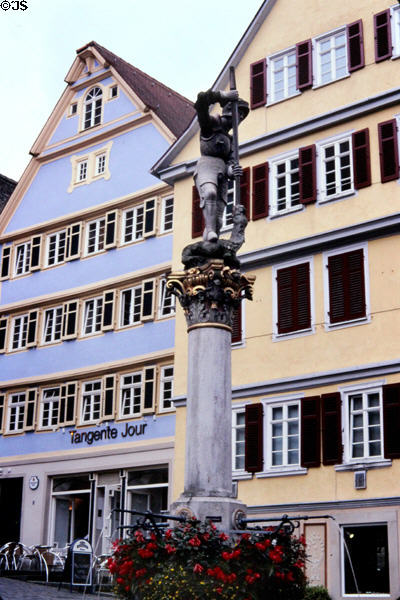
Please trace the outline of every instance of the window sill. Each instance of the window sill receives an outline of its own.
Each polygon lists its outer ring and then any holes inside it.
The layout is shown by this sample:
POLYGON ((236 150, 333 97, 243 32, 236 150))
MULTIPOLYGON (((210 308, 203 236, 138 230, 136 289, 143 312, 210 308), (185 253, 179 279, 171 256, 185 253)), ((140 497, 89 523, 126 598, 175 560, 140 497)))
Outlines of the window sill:
POLYGON ((301 204, 295 206, 288 209, 282 210, 283 211, 272 212, 269 217, 269 220, 273 220, 282 217, 295 213, 301 212, 305 210, 305 205, 301 204))
POLYGON ((261 472, 256 474, 256 478, 268 478, 275 477, 292 476, 305 475, 308 473, 308 469, 301 467, 282 467, 276 470, 272 468, 270 470, 261 472))
POLYGON ((331 196, 323 196, 319 198, 317 205, 328 204, 328 203, 336 201, 345 199, 356 195, 356 190, 352 189, 341 193, 335 194, 331 196))
POLYGON ((301 95, 302 92, 300 90, 296 90, 296 92, 285 97, 277 100, 267 101, 266 107, 267 106, 268 107, 276 105, 301 95))
POLYGON ((333 330, 356 326, 367 324, 371 322, 371 318, 369 314, 367 316, 349 321, 345 321, 336 323, 326 323, 325 326, 325 331, 329 331, 333 330))
POLYGON ((272 340, 275 342, 279 342, 284 340, 296 338, 311 335, 315 333, 315 329, 316 328, 312 327, 304 330, 300 330, 292 332, 284 333, 278 334, 280 333, 274 333, 273 336, 272 340))
POLYGON ((232 480, 236 481, 241 480, 251 480, 252 478, 252 474, 244 471, 233 471, 232 474, 232 480))
POLYGON ((379 468, 383 468, 392 466, 392 459, 364 459, 363 461, 357 462, 350 462, 339 465, 335 465, 335 471, 353 471, 373 469, 379 468))

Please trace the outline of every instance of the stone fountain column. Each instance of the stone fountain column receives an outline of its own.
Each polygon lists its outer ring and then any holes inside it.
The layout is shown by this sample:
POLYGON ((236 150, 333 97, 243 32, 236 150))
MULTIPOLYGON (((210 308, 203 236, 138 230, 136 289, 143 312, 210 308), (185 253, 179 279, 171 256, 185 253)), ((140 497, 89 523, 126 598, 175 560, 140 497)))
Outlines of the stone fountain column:
MULTIPOLYGON (((188 379, 184 491, 171 508, 175 514, 192 515, 202 520, 208 517, 221 517, 220 528, 227 531, 234 527, 237 515, 245 513, 246 506, 232 496, 232 426, 231 383, 231 335, 234 312, 244 297, 251 299, 254 276, 244 276, 238 268, 233 268, 222 258, 205 259, 202 265, 170 274, 167 287, 177 295, 184 310, 188 327, 188 379)), ((211 243, 211 248, 223 247, 219 241, 217 245, 211 243)))

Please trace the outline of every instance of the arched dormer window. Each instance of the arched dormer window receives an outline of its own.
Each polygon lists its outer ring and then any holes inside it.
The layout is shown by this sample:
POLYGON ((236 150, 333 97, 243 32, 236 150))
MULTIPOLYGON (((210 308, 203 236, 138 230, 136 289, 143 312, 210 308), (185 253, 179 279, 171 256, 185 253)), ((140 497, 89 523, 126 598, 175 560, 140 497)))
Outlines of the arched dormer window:
POLYGON ((90 90, 86 97, 84 105, 84 129, 91 127, 100 123, 101 121, 102 99, 102 91, 100 87, 95 87, 90 90))

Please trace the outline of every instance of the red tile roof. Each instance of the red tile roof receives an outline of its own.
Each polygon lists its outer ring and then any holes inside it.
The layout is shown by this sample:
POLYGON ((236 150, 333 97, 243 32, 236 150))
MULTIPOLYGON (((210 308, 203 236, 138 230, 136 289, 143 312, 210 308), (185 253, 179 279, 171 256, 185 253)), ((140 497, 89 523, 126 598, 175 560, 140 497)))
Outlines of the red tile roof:
POLYGON ((83 50, 91 46, 95 48, 110 65, 115 69, 147 107, 151 109, 164 123, 173 134, 178 137, 184 132, 192 120, 195 114, 195 110, 191 101, 176 92, 119 57, 96 42, 92 41, 82 48, 77 51, 78 55, 83 50))

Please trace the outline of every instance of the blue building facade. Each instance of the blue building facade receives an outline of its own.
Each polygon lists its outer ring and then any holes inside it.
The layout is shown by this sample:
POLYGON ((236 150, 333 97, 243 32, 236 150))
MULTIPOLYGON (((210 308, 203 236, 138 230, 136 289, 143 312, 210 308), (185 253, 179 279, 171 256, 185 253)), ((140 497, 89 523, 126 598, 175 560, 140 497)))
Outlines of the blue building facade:
POLYGON ((66 77, 67 86, 31 150, 32 159, 0 218, 1 270, 0 291, 0 444, 1 450, 0 493, 3 543, 17 538, 27 544, 45 543, 63 547, 77 537, 89 536, 99 554, 107 551, 119 523, 113 508, 164 510, 168 505, 175 422, 173 404, 174 304, 165 293, 165 278, 172 262, 173 190, 149 173, 152 165, 180 135, 193 117, 192 103, 92 41, 80 50, 66 77))

